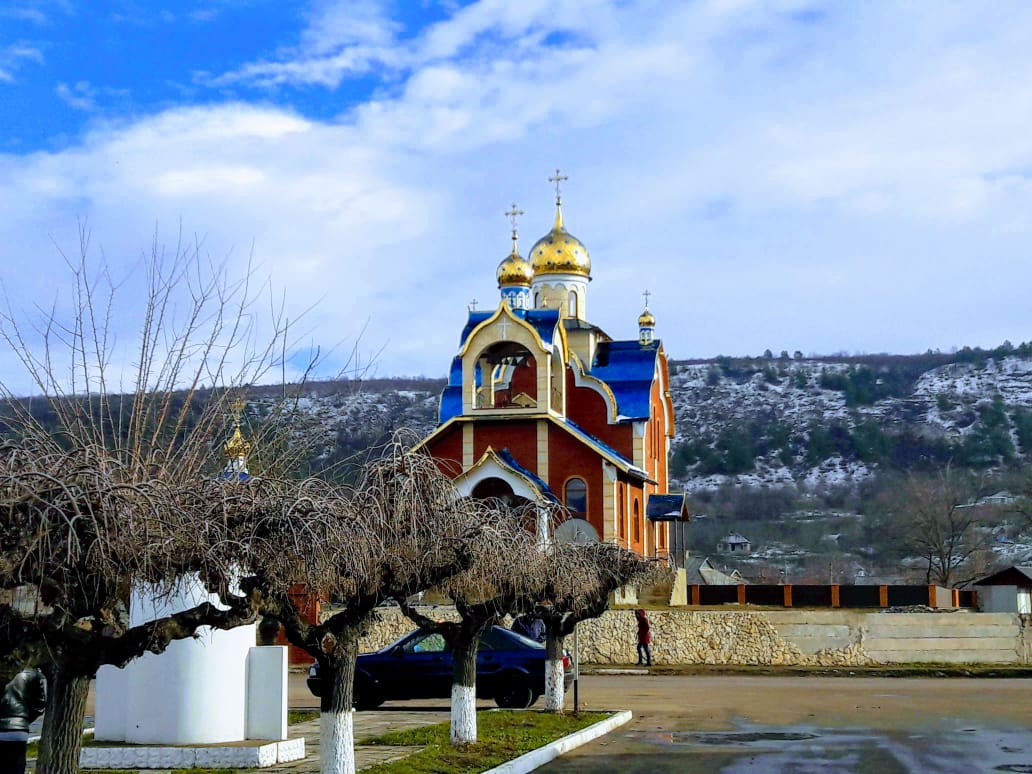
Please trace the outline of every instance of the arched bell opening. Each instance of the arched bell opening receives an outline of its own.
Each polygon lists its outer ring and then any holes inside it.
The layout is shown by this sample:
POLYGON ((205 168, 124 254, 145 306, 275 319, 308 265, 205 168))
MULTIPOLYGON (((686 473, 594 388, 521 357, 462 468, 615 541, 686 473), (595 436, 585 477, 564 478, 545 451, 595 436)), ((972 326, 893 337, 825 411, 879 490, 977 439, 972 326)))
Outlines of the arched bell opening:
POLYGON ((506 341, 496 343, 483 351, 476 362, 480 376, 475 405, 481 409, 516 408, 538 408, 537 380, 537 361, 531 352, 521 344, 506 341))

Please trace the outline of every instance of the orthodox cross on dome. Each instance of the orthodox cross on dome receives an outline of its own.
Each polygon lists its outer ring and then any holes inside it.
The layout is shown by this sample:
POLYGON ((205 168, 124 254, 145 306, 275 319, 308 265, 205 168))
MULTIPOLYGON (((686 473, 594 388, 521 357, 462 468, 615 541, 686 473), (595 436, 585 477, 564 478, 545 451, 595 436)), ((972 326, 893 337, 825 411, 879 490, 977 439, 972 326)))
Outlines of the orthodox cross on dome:
POLYGON ((512 228, 512 238, 515 243, 517 237, 517 223, 518 217, 524 214, 524 211, 518 209, 516 203, 512 203, 511 208, 504 213, 510 220, 512 228))
POLYGON ((649 299, 652 294, 647 288, 642 294, 645 300, 645 306, 647 309, 648 305, 649 299))
POLYGON ((478 302, 476 298, 474 298, 469 302, 468 307, 470 311, 476 311, 477 306, 478 302))
POLYGON ((568 176, 561 174, 561 170, 557 168, 554 176, 550 176, 548 180, 556 185, 556 205, 561 207, 561 183, 568 180, 568 176))

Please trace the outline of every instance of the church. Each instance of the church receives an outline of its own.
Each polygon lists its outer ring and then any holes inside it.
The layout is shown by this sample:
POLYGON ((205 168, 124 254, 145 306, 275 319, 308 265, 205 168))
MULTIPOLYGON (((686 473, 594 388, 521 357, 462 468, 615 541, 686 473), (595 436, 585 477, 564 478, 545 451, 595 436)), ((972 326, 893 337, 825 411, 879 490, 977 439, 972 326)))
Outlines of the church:
POLYGON ((668 496, 668 447, 675 431, 666 353, 655 335, 656 321, 646 304, 637 321, 637 338, 618 341, 589 321, 588 306, 592 266, 587 247, 565 228, 559 184, 564 178, 558 173, 549 179, 556 184, 556 213, 553 228, 532 246, 526 259, 519 253, 515 204, 507 214, 512 220, 512 249, 496 268, 500 298, 495 309, 469 311, 440 401, 438 427, 420 443, 466 496, 514 498, 563 505, 571 518, 558 528, 570 539, 615 542, 646 556, 666 556, 670 546, 669 522, 688 517, 681 497, 668 496))

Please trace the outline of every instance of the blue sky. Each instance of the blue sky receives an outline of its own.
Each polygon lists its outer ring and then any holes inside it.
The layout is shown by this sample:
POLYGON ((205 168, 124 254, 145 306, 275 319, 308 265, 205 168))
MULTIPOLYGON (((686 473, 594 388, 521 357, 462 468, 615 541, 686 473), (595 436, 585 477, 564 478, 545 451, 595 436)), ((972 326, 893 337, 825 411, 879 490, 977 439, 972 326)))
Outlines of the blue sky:
POLYGON ((311 343, 376 353, 378 375, 444 375, 470 302, 496 303, 494 269, 510 247, 504 210, 515 200, 525 212, 519 230, 524 251, 551 226, 553 193, 546 177, 563 167, 565 223, 593 255, 588 316, 616 338, 632 338, 646 287, 668 352, 675 358, 781 351, 902 353, 1030 339, 1032 175, 1032 6, 1026 3, 911 2, 896 3, 724 0, 673 3, 659 0, 282 1, 262 0, 0 2, 0 265, 7 297, 31 307, 68 297, 59 278, 60 250, 75 252, 77 223, 89 222, 92 249, 129 273, 155 238, 173 243, 181 231, 196 236, 213 256, 243 265, 250 254, 295 309, 308 309, 311 343))

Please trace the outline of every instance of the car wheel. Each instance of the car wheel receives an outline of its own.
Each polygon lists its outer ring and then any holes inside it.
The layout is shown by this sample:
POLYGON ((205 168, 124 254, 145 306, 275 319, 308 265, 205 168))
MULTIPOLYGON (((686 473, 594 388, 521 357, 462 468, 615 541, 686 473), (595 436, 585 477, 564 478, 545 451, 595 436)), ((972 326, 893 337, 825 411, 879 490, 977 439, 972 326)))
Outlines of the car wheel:
POLYGON ((517 680, 512 680, 505 684, 496 695, 495 700, 499 707, 509 709, 524 709, 532 705, 537 697, 535 695, 530 685, 525 682, 517 680))
POLYGON ((356 681, 353 690, 353 705, 356 710, 369 710, 380 706, 384 700, 374 688, 365 681, 356 681))

